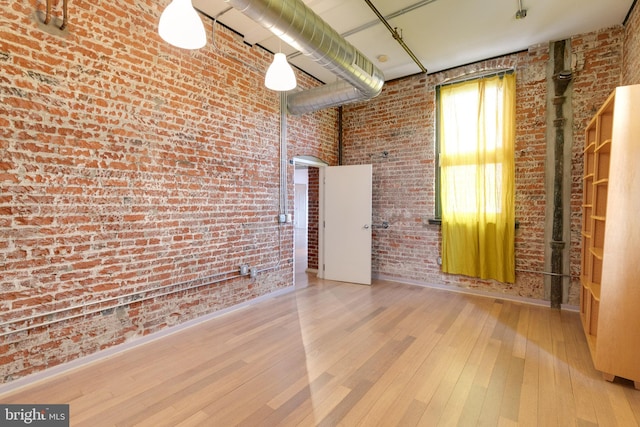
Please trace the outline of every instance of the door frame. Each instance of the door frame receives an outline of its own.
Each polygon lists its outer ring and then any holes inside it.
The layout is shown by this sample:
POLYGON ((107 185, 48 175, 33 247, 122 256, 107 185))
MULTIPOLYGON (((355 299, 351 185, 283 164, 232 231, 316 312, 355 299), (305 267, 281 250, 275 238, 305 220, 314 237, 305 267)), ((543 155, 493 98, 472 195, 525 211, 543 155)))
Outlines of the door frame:
MULTIPOLYGON (((326 202, 325 185, 324 181, 325 169, 329 164, 321 159, 314 156, 295 156, 289 161, 294 165, 304 165, 310 167, 315 167, 319 169, 319 196, 318 229, 318 264, 317 277, 324 280, 325 248, 325 227, 323 226, 325 219, 325 206, 326 202)), ((295 254, 295 240, 293 249, 295 254)), ((294 282, 295 280, 295 273, 294 275, 294 282)))
MULTIPOLYGON (((324 199, 322 179, 321 177, 319 185, 319 202, 318 225, 318 269, 316 273, 318 278, 323 278, 322 273, 322 267, 324 260, 323 254, 324 246, 324 227, 319 226, 324 222, 324 215, 323 211, 324 199)), ((290 161, 294 166, 299 165, 318 168, 321 176, 322 176, 322 169, 329 166, 329 164, 323 160, 317 157, 308 155, 304 155, 300 156, 294 156, 290 161)), ((295 238, 294 240, 294 255, 295 253, 295 238)), ((307 227, 309 225, 307 217, 307 227)), ((307 207, 307 216, 309 211, 307 207)), ((295 280, 295 273, 294 275, 294 282, 295 280)))

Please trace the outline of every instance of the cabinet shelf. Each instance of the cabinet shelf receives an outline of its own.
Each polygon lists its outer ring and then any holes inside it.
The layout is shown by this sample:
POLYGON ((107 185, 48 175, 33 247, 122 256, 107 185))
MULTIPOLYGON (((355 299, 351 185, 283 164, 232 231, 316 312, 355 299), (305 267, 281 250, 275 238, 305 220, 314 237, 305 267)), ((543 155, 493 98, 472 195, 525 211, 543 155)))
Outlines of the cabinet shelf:
POLYGON ((590 253, 598 259, 601 260, 603 259, 603 248, 599 248, 594 247, 590 248, 590 253))
POLYGON ((583 153, 586 153, 595 151, 596 143, 595 141, 590 141, 587 146, 584 148, 583 153))
POLYGON ((617 376, 633 381, 636 388, 640 390, 640 341, 637 336, 637 327, 640 323, 638 280, 640 276, 640 263, 637 255, 640 251, 640 228, 635 217, 640 210, 640 181, 637 176, 635 163, 640 156, 640 121, 636 119, 640 114, 640 85, 618 87, 608 98, 585 129, 585 147, 583 151, 584 170, 583 175, 582 228, 581 233, 580 314, 585 334, 596 369, 603 373, 605 379, 611 380, 617 376))
POLYGON ((604 140, 601 144, 597 145, 596 149, 595 150, 596 152, 601 153, 610 152, 611 144, 611 139, 606 139, 608 140, 604 140))

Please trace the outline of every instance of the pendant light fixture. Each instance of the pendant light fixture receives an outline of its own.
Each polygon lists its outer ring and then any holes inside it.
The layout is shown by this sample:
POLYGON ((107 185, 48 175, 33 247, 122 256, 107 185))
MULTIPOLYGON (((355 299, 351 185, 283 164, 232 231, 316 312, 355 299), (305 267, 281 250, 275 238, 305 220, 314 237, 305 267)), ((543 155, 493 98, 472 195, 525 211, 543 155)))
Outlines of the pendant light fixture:
POLYGON ((172 0, 162 13, 159 21, 158 32, 162 39, 174 46, 185 49, 199 49, 206 45, 206 34, 205 29, 200 17, 192 5, 191 0, 172 0))
POLYGON ((288 91, 294 89, 297 84, 295 74, 293 70, 287 61, 285 54, 281 52, 279 52, 274 55, 274 59, 267 71, 265 77, 265 86, 269 89, 276 91, 288 91))

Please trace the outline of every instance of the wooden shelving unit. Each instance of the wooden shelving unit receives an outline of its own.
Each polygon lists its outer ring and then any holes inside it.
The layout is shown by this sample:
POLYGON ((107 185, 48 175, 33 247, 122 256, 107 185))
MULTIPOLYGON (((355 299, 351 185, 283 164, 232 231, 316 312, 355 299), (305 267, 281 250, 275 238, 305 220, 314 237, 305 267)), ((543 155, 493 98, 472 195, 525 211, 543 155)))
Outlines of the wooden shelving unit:
POLYGON ((617 376, 634 381, 636 388, 640 389, 640 223, 640 163, 640 124, 640 85, 618 87, 599 110, 587 127, 584 152, 582 249, 581 266, 581 281, 582 285, 580 310, 584 329, 595 366, 610 381, 617 376))

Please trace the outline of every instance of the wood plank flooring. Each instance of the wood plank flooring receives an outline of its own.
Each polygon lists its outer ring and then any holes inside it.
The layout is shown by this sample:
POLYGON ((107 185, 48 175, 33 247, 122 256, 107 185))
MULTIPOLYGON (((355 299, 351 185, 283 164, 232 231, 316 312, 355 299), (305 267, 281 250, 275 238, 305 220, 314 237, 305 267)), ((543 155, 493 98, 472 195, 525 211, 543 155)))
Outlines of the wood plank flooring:
POLYGON ((640 424, 640 392, 623 379, 608 384, 593 367, 577 313, 378 280, 371 287, 310 279, 307 287, 227 314, 185 330, 0 397, 1 403, 69 403, 72 426, 412 426, 633 426, 640 424))

